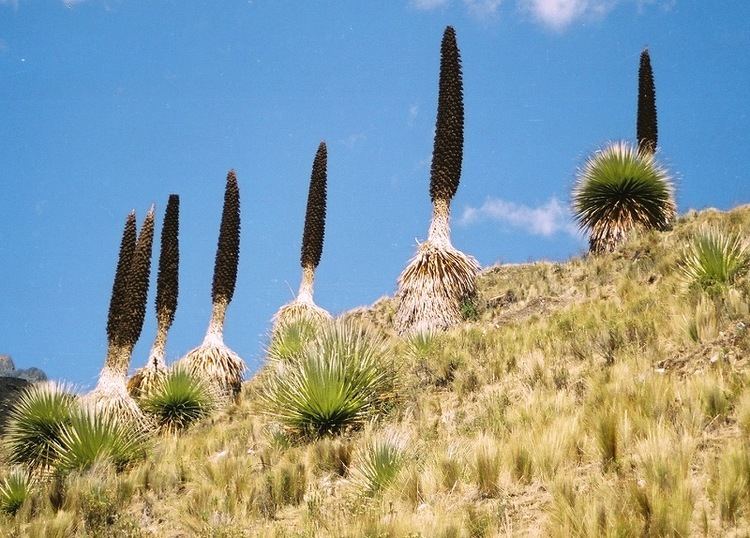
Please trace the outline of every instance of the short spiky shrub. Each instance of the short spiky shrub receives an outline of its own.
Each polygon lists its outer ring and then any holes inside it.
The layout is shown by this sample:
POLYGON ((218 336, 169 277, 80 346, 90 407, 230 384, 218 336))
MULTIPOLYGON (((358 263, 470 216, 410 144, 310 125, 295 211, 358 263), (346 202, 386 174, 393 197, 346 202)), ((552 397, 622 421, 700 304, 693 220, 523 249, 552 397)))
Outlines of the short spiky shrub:
POLYGON ((368 440, 359 452, 351 471, 351 481, 360 493, 369 497, 375 496, 395 480, 407 459, 406 451, 407 441, 404 435, 394 432, 388 432, 368 440))
POLYGON ((34 484, 34 480, 31 474, 26 470, 19 468, 13 468, 0 482, 0 512, 10 515, 14 515, 21 507, 31 494, 34 484))
POLYGON ((66 385, 50 382, 30 386, 24 391, 10 411, 4 441, 10 463, 24 465, 33 470, 45 470, 53 464, 55 457, 55 443, 59 441, 62 429, 70 421, 70 416, 76 405, 76 397, 66 385))
POLYGON ((394 387, 397 373, 387 353, 383 338, 360 326, 350 322, 336 322, 322 327, 314 342, 304 348, 299 356, 287 359, 269 358, 269 365, 260 394, 265 411, 294 434, 315 436, 340 432, 346 428, 355 427, 385 411, 388 405, 395 397, 394 387))
POLYGON ((55 444, 57 454, 55 467, 63 472, 87 469, 98 463, 110 463, 118 469, 123 469, 133 462, 145 456, 146 450, 146 437, 144 431, 136 424, 111 410, 99 409, 89 406, 85 406, 71 414, 70 422, 63 427, 59 440, 55 444))
POLYGON ((394 323, 396 329, 400 334, 447 329, 465 320, 462 305, 473 300, 476 293, 476 278, 479 268, 477 261, 454 248, 450 238, 450 203, 458 188, 462 169, 464 114, 461 62, 454 29, 449 26, 444 31, 441 47, 438 105, 430 179, 430 195, 433 206, 433 213, 427 241, 421 244, 415 257, 411 260, 398 279, 397 306, 394 323))
POLYGON ((668 227, 674 219, 676 212, 672 182, 668 172, 655 161, 652 154, 639 151, 625 142, 618 142, 596 152, 585 164, 579 173, 573 193, 573 214, 581 228, 589 231, 589 246, 592 253, 613 252, 635 229, 642 228, 662 230, 668 227))
POLYGON ((165 432, 175 433, 183 430, 207 415, 213 410, 216 404, 216 396, 207 382, 193 374, 183 367, 177 366, 168 371, 165 376, 158 380, 149 392, 140 402, 142 409, 154 418, 154 422, 165 432))
POLYGON ((722 231, 715 228, 704 228, 696 235, 683 254, 681 269, 687 287, 696 288, 710 293, 723 291, 740 277, 747 274, 750 269, 750 248, 747 242, 739 233, 722 231))

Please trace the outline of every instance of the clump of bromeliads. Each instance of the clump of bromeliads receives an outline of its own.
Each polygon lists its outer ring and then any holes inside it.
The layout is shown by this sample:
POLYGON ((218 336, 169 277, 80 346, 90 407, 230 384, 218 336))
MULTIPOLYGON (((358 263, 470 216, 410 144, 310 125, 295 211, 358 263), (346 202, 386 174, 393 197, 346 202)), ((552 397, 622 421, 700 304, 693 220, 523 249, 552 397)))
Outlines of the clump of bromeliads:
POLYGON ((479 269, 478 261, 454 248, 450 238, 450 203, 458 188, 462 168, 464 110, 460 56, 454 29, 448 26, 442 38, 438 107, 431 169, 430 194, 433 206, 432 220, 427 240, 419 245, 418 252, 400 275, 397 296, 398 306, 394 321, 396 330, 402 334, 446 329, 463 321, 462 305, 475 299, 476 291, 476 279, 479 269))

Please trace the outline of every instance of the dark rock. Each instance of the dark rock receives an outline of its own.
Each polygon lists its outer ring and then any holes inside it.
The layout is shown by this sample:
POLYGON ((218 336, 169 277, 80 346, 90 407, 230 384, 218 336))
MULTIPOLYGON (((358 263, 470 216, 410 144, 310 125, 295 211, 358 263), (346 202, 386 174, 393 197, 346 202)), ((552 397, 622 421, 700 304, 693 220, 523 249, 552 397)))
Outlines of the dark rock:
POLYGON ((13 377, 0 377, 0 434, 4 429, 6 419, 7 421, 8 412, 21 392, 27 387, 32 384, 28 380, 13 377))

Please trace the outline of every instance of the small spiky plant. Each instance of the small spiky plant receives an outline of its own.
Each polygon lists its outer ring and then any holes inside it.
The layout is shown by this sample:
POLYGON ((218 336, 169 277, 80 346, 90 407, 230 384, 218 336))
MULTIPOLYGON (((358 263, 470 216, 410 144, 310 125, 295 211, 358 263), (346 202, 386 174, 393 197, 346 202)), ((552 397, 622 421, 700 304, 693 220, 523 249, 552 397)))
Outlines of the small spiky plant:
POLYGON ((724 291, 742 276, 747 275, 750 270, 750 246, 745 238, 738 232, 734 231, 726 232, 716 228, 706 227, 697 234, 683 253, 681 265, 683 280, 687 288, 692 288, 702 290, 712 294, 724 291))
POLYGON ((217 388, 218 392, 224 396, 236 398, 240 391, 243 375, 246 368, 244 361, 233 351, 223 343, 223 329, 226 310, 233 296, 236 281, 239 257, 240 235, 240 202, 238 182, 234 170, 230 170, 227 175, 223 209, 217 250, 215 262, 212 291, 212 313, 207 332, 202 344, 188 353, 181 361, 190 371, 199 375, 217 388))
POLYGON ((450 239, 450 203, 458 188, 462 166, 464 109, 460 56, 454 29, 449 26, 445 30, 442 40, 438 108, 431 170, 430 193, 433 206, 432 220, 427 241, 419 245, 418 252, 399 277, 398 306, 394 321, 396 330, 401 334, 446 329, 462 321, 461 304, 468 300, 472 300, 476 293, 476 276, 479 270, 478 261, 454 248, 450 239))
POLYGON ((618 142, 599 150, 587 161, 579 172, 573 195, 573 214, 580 228, 589 231, 589 251, 595 254, 614 251, 635 229, 642 228, 663 230, 670 225, 676 214, 673 185, 669 173, 655 161, 653 154, 638 150, 626 142, 618 142))
POLYGON ((110 411, 120 418, 133 421, 141 425, 146 425, 146 417, 128 392, 126 386, 126 377, 133 349, 141 333, 145 315, 149 282, 154 226, 154 211, 152 206, 145 218, 140 232, 135 240, 135 216, 132 212, 127 219, 121 243, 120 252, 111 299, 107 330, 108 336, 108 352, 96 388, 84 397, 84 403, 91 406, 98 411, 110 411))
POLYGON ((165 361, 165 349, 168 331, 173 322, 177 305, 178 293, 179 244, 179 195, 173 194, 169 196, 162 229, 156 299, 155 303, 157 324, 157 333, 148 358, 147 364, 142 368, 136 371, 127 384, 129 392, 135 399, 145 395, 166 375, 167 369, 165 361))
POLYGON ((314 273, 320 261, 324 241, 326 213, 327 149, 325 142, 320 142, 313 163, 308 195, 300 259, 302 271, 302 278, 298 293, 294 301, 282 307, 274 316, 274 332, 283 326, 307 318, 323 321, 332 319, 330 313, 316 305, 313 299, 313 293, 314 273))
POLYGON ((639 150, 653 154, 656 152, 658 139, 657 120, 657 114, 655 98, 655 89, 652 69, 648 49, 644 49, 640 56, 640 63, 638 77, 639 81, 638 90, 637 125, 637 139, 639 150))

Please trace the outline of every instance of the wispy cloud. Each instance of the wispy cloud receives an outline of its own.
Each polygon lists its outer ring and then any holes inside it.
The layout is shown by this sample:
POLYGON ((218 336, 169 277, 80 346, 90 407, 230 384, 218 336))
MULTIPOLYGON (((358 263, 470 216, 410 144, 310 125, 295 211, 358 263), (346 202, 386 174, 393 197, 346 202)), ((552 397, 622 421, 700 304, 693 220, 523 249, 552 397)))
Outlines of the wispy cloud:
POLYGON ((522 10, 530 12, 534 19, 545 26, 557 31, 563 30, 579 19, 599 19, 604 17, 622 0, 518 0, 522 10))
POLYGON ((354 133, 339 141, 343 144, 343 145, 350 149, 354 148, 357 145, 361 142, 366 140, 368 138, 364 132, 357 132, 359 133, 354 133))
POLYGON ((410 0, 410 4, 415 8, 421 10, 427 11, 447 6, 450 2, 450 0, 410 0))
POLYGON ((576 237, 578 236, 578 230, 572 219, 567 207, 554 197, 536 208, 496 198, 488 198, 481 207, 466 207, 457 223, 466 226, 477 222, 491 220, 514 228, 521 229, 533 235, 538 235, 548 237, 561 233, 576 237))
POLYGON ((483 19, 496 17, 503 0, 463 0, 464 4, 471 15, 477 18, 483 19))

